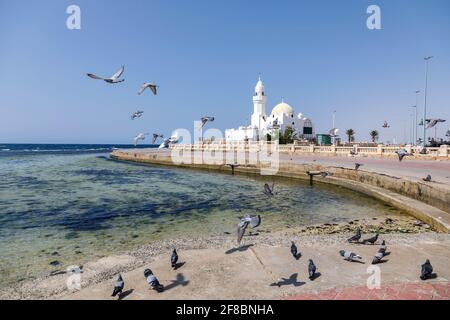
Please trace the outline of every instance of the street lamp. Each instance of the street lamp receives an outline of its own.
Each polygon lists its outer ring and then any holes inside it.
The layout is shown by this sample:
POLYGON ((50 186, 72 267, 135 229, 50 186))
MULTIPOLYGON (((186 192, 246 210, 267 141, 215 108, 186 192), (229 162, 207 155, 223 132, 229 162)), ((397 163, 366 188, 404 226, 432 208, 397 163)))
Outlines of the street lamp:
POLYGON ((424 118, 423 137, 423 147, 427 146, 426 145, 426 127, 425 122, 427 118, 426 117, 427 99, 427 95, 428 77, 428 70, 429 60, 433 58, 433 56, 427 56, 429 57, 425 57, 424 59, 426 63, 426 71, 425 82, 424 101, 424 115, 423 120, 424 118))
POLYGON ((411 108, 415 108, 414 113, 415 120, 414 118, 413 122, 413 145, 416 145, 417 143, 417 138, 418 140, 417 133, 417 103, 415 106, 411 106, 411 108))

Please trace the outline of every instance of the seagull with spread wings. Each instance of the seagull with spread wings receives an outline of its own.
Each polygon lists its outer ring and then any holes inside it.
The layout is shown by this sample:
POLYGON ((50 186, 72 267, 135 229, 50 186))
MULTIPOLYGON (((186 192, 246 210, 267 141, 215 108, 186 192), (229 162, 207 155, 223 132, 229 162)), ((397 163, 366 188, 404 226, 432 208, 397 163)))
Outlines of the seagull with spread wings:
POLYGON ((124 81, 124 79, 119 79, 122 75, 124 72, 124 66, 122 66, 114 75, 109 78, 106 78, 95 75, 96 74, 87 73, 87 76, 93 79, 100 80, 102 80, 108 83, 112 84, 119 83, 124 81))
POLYGON ((157 89, 159 86, 155 84, 151 83, 145 82, 140 88, 138 92, 139 95, 141 95, 147 88, 151 90, 155 96, 156 94, 157 96, 157 89))

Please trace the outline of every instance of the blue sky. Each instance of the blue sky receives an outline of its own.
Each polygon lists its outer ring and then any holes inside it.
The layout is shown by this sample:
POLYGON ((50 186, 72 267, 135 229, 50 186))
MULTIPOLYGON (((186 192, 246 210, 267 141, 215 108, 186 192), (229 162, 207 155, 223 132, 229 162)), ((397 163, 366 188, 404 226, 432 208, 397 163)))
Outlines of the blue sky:
MULTIPOLYGON (((175 128, 193 129, 193 121, 204 115, 216 116, 214 127, 222 130, 244 124, 253 112, 252 93, 260 72, 268 95, 268 112, 284 97, 285 101, 314 121, 318 132, 327 132, 331 127, 332 111, 337 110, 337 125, 342 131, 351 127, 356 131, 357 139, 368 139, 370 129, 378 129, 382 140, 402 141, 409 136, 410 106, 415 104, 414 90, 423 90, 425 67, 423 56, 434 55, 430 68, 428 104, 429 115, 449 120, 438 129, 438 135, 443 135, 450 125, 450 0, 333 1, 196 0, 188 1, 113 1, 63 0, 43 1, 0 0, 0 142, 59 143, 128 143, 139 131, 160 132, 168 135, 175 128), (125 65, 125 82, 114 86, 87 78, 85 72, 107 75, 114 73, 121 65, 125 65), (371 4, 380 5, 382 15, 382 30, 366 29, 367 7, 371 4), (81 30, 67 30, 66 25, 66 8, 73 3, 81 7, 81 30), (161 85, 158 96, 135 94, 143 81, 153 81, 161 85), (131 122, 129 115, 137 109, 145 110, 144 117, 131 122), (385 119, 391 122, 391 129, 384 130, 380 127, 385 119)), ((423 96, 420 96, 419 111, 423 105, 423 96)))

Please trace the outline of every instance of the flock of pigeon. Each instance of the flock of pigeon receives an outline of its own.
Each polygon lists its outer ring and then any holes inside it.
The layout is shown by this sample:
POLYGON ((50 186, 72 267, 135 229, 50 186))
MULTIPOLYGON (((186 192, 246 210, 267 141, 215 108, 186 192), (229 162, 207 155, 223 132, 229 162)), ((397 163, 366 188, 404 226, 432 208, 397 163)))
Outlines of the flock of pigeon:
MULTIPOLYGON (((102 77, 91 73, 87 73, 87 76, 92 79, 105 81, 107 83, 111 84, 115 84, 120 83, 126 80, 121 78, 124 72, 124 66, 122 66, 115 74, 108 78, 102 77)), ((177 134, 173 135, 169 138, 164 139, 164 135, 157 133, 153 133, 152 145, 160 138, 163 139, 159 147, 160 149, 164 148, 168 148, 170 144, 174 144, 178 143, 180 139, 177 134)), ((143 94, 146 89, 150 90, 154 94, 152 95, 157 95, 159 86, 153 83, 148 82, 144 82, 139 89, 137 93, 139 95, 143 94)), ((133 137, 135 147, 139 141, 143 141, 149 133, 147 132, 142 132, 133 137)), ((145 111, 139 110, 131 114, 130 118, 133 120, 140 118, 145 111)), ((214 121, 214 117, 206 116, 201 118, 201 129, 209 120, 210 122, 214 121)))

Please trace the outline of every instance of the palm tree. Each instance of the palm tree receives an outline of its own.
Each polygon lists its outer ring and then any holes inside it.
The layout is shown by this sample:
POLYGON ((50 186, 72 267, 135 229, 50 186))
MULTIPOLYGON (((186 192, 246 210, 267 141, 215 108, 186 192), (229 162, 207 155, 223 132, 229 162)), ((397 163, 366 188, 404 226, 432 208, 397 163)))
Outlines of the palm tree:
POLYGON ((378 140, 379 134, 377 130, 372 130, 370 133, 371 139, 372 137, 372 142, 374 143, 378 140))
POLYGON ((346 132, 347 137, 348 135, 348 141, 349 143, 355 140, 354 139, 355 131, 353 129, 348 129, 346 132))

